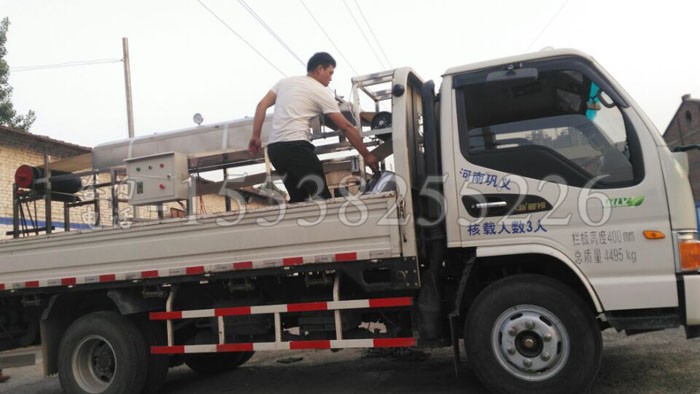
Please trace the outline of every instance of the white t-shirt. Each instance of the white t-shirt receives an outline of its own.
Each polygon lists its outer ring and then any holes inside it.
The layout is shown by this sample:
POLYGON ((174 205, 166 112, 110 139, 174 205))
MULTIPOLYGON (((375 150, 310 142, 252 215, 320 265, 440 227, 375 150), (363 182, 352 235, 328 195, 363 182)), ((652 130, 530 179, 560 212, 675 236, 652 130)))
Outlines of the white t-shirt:
POLYGON ((277 94, 272 122, 271 132, 268 143, 305 140, 310 142, 310 119, 323 114, 340 112, 338 105, 332 95, 321 83, 309 76, 293 76, 281 80, 272 87, 271 91, 277 94))

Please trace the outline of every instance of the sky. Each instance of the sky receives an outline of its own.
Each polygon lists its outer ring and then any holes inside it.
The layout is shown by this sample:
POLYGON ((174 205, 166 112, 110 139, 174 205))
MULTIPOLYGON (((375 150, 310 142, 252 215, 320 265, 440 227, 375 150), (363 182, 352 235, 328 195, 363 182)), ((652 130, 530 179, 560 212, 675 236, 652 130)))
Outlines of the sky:
POLYGON ((439 87, 441 74, 449 67, 552 48, 576 48, 593 56, 622 84, 663 133, 686 93, 700 99, 700 56, 697 19, 700 12, 700 2, 672 0, 650 2, 598 0, 479 1, 465 0, 0 0, 0 18, 9 17, 11 23, 6 46, 14 108, 21 114, 33 109, 38 117, 30 132, 89 147, 128 137, 122 44, 122 37, 128 37, 130 60, 135 136, 194 127, 193 114, 202 113, 206 125, 252 116, 256 103, 281 77, 305 74, 305 62, 316 51, 328 51, 339 61, 331 86, 341 97, 350 95, 351 77, 408 65, 424 79, 433 79, 439 87), (80 61, 88 64, 67 67, 80 61))

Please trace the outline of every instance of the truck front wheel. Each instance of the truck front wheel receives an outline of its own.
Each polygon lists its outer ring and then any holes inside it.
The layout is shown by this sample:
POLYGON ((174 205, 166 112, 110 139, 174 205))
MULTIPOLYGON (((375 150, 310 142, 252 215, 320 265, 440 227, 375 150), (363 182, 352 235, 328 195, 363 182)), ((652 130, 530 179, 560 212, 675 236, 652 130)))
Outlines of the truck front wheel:
POLYGON ((486 387, 496 393, 530 393, 545 394, 580 393, 588 391, 600 368, 602 357, 602 341, 600 332, 592 311, 577 294, 560 282, 544 276, 524 274, 505 278, 492 284, 482 291, 471 306, 465 322, 465 348, 474 372, 486 387))
POLYGON ((101 311, 81 317, 69 326, 59 346, 58 365, 59 379, 65 392, 69 394, 130 394, 140 392, 144 386, 148 364, 147 348, 143 335, 129 319, 115 312, 101 311))

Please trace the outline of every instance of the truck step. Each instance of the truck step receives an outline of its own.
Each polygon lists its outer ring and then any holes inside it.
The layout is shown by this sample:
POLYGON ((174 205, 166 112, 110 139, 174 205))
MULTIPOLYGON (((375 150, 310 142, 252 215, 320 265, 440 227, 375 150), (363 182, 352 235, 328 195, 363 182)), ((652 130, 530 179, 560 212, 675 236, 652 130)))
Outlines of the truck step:
POLYGON ((41 361, 41 349, 39 346, 22 348, 0 352, 0 364, 4 369, 35 365, 41 361))

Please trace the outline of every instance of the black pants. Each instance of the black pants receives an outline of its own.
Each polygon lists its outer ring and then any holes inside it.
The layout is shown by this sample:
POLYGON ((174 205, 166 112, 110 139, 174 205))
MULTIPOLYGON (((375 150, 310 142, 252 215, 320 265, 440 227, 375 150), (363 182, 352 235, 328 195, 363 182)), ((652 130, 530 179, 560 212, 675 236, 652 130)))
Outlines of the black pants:
POLYGON ((305 201, 309 197, 319 197, 325 199, 331 198, 321 163, 314 151, 314 145, 306 141, 275 142, 267 146, 269 158, 279 175, 283 177, 283 181, 290 197, 290 203, 305 201))

